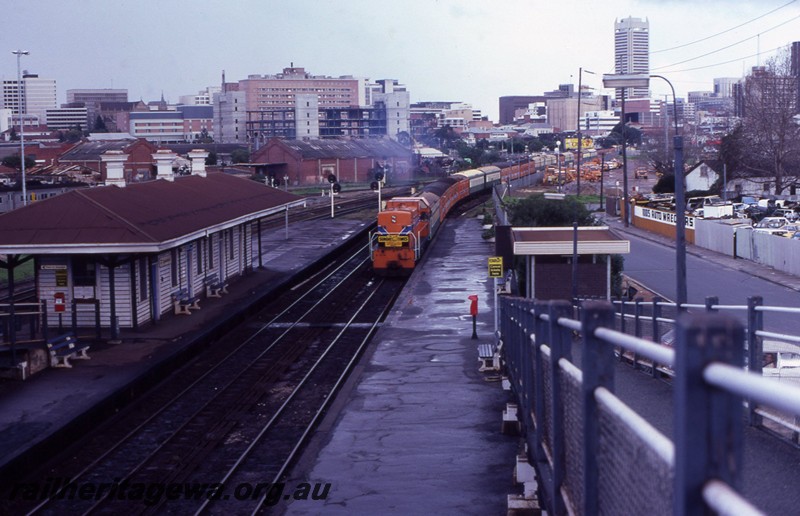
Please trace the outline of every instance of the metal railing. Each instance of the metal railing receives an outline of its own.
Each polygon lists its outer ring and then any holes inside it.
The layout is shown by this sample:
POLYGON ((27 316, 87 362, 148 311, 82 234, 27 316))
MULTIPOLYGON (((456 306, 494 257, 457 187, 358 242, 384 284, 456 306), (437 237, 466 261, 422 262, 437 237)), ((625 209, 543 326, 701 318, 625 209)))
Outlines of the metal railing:
MULTIPOLYGON (((764 314, 768 313, 792 316, 800 314, 800 308, 765 306, 761 296, 749 297, 746 305, 720 305, 717 297, 707 297, 705 304, 684 304, 679 307, 674 303, 665 301, 657 297, 647 303, 640 299, 632 301, 614 301, 615 315, 615 328, 623 333, 663 344, 670 345, 675 341, 676 318, 681 311, 693 312, 702 311, 727 313, 738 316, 745 329, 745 338, 743 344, 745 369, 758 374, 763 374, 765 367, 765 358, 770 350, 770 345, 765 348, 764 343, 785 343, 785 348, 800 355, 800 336, 765 329, 764 314)), ((747 402, 748 420, 750 424, 796 446, 800 446, 800 417, 771 408, 765 408, 756 403, 747 402)), ((674 377, 674 370, 662 360, 648 360, 635 350, 627 350, 619 353, 619 359, 630 362, 635 369, 646 369, 655 377, 674 377)), ((800 368, 793 368, 780 371, 773 369, 780 364, 772 362, 767 370, 777 377, 772 381, 785 380, 800 384, 800 368), (781 372, 792 377, 781 379, 781 372)))
MULTIPOLYGON (((528 459, 539 473, 542 508, 553 514, 644 513, 704 514, 710 510, 725 514, 758 514, 758 510, 739 493, 744 435, 743 399, 752 407, 762 405, 800 416, 800 387, 778 383, 744 369, 745 327, 735 317, 712 310, 698 313, 681 313, 676 317, 674 346, 670 347, 616 329, 613 304, 602 301, 586 301, 581 304, 579 321, 572 318, 573 310, 567 301, 542 302, 506 296, 501 302, 501 347, 509 381, 519 407, 520 423, 527 445, 528 459), (662 364, 673 372, 674 440, 670 440, 613 394, 615 365, 624 353, 633 353, 652 364, 662 364), (580 338, 582 370, 573 364, 571 347, 574 337, 580 338)), ((759 329, 749 328, 747 332, 758 337, 759 329)))

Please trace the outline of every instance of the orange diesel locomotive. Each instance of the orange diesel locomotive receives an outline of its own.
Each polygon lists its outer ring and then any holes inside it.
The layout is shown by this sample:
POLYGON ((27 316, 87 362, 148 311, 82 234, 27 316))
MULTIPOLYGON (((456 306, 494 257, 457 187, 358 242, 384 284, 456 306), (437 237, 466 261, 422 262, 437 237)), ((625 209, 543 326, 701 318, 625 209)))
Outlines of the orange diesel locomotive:
MULTIPOLYGON (((376 229, 370 233, 370 251, 375 272, 384 275, 409 275, 450 210, 456 203, 474 194, 485 191, 501 182, 507 182, 544 171, 545 167, 556 161, 553 155, 540 155, 523 161, 488 166, 459 172, 428 184, 418 194, 408 197, 397 197, 387 201, 385 210, 378 213, 376 229)), ((566 160, 571 162, 571 154, 566 160)))

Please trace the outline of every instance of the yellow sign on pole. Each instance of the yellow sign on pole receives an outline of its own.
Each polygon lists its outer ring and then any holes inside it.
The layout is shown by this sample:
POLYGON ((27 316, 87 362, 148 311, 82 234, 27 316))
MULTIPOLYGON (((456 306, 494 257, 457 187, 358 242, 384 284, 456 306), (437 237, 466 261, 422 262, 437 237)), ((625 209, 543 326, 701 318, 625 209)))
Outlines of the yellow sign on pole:
POLYGON ((503 277, 503 256, 494 256, 492 257, 488 257, 488 267, 489 277, 494 278, 499 278, 503 277))

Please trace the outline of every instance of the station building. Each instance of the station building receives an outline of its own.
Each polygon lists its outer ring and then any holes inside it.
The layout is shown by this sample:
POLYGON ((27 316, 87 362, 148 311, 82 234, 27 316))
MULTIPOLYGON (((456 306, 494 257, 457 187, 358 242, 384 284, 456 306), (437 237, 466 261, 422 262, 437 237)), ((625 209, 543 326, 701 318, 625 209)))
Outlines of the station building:
POLYGON ((327 184, 329 175, 335 175, 340 182, 368 183, 374 180, 372 172, 380 166, 391 182, 410 179, 414 158, 413 153, 402 145, 388 138, 364 139, 308 139, 284 140, 275 138, 251 155, 251 165, 255 166, 257 171, 274 180, 273 184, 304 185, 327 184))
POLYGON ((125 167, 129 157, 122 151, 106 151, 101 157, 107 185, 76 190, 0 215, 0 267, 8 270, 12 291, 15 269, 32 259, 34 266, 36 293, 46 315, 48 326, 55 326, 62 316, 72 316, 78 327, 97 326, 112 329, 112 335, 120 328, 136 328, 157 321, 166 313, 191 313, 186 307, 190 300, 206 297, 209 286, 220 285, 262 264, 261 223, 263 218, 303 204, 299 197, 252 180, 219 173, 205 173, 205 151, 189 152, 193 174, 181 177, 173 176, 172 163, 177 155, 166 149, 152 153, 158 180, 130 184, 125 181, 125 167))

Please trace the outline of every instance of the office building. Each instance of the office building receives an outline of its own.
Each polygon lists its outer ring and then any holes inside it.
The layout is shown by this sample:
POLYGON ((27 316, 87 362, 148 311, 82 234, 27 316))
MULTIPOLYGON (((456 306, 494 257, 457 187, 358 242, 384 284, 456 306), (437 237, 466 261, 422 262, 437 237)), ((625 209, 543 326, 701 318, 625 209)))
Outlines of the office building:
POLYGON ((67 103, 64 107, 85 107, 87 111, 86 116, 87 119, 84 126, 90 130, 94 128, 99 113, 100 115, 100 104, 114 102, 128 103, 128 93, 127 89, 71 89, 66 92, 67 103))
MULTIPOLYGON (((629 17, 624 19, 615 21, 615 74, 649 74, 649 21, 638 18, 629 17)), ((649 98, 649 89, 645 88, 627 88, 625 98, 649 98)), ((617 89, 617 99, 621 98, 622 89, 617 89)))
POLYGON ((56 87, 56 80, 41 78, 36 74, 32 74, 24 70, 20 85, 16 79, 3 81, 3 99, 4 107, 12 110, 15 120, 17 120, 17 115, 25 115, 25 125, 43 125, 46 120, 46 110, 57 108, 56 87))

